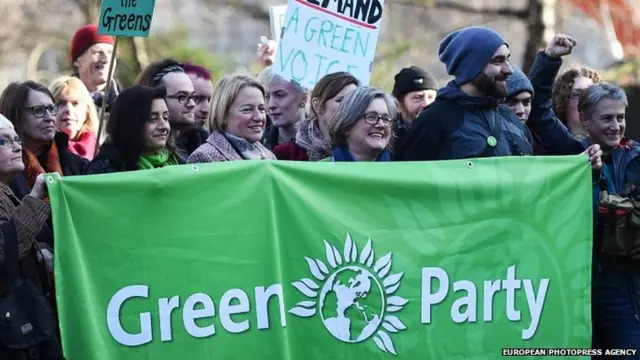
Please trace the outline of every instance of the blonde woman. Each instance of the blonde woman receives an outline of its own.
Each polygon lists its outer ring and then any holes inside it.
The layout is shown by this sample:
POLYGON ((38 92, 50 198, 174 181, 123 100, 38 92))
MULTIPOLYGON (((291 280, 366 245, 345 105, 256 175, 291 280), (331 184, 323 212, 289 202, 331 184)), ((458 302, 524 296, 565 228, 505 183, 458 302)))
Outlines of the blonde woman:
POLYGON ((96 138, 96 134, 99 122, 95 105, 90 94, 82 81, 75 77, 63 77, 55 80, 51 85, 50 89, 55 98, 59 108, 56 118, 56 126, 58 130, 66 133, 69 137, 69 150, 75 154, 90 160, 94 157, 96 138))
POLYGON ((275 159, 274 155, 260 143, 265 130, 266 118, 265 91, 262 85, 254 78, 242 75, 227 75, 218 82, 213 93, 211 112, 209 123, 211 134, 205 143, 195 150, 188 159, 188 163, 203 163, 225 161, 266 159, 275 159))

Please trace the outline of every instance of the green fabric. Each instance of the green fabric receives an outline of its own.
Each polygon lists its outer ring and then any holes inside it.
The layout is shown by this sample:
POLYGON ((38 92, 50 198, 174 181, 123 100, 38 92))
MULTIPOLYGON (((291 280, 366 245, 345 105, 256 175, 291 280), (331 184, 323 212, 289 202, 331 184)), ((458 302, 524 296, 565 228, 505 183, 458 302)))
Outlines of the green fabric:
POLYGON ((165 148, 155 154, 151 155, 142 155, 138 162, 138 166, 139 170, 148 170, 152 169, 159 168, 169 165, 177 165, 179 164, 175 156, 170 156, 169 150, 165 148))
POLYGON ((57 301, 65 355, 68 359, 115 360, 234 359, 297 360, 356 359, 501 359, 503 348, 590 348, 590 295, 592 223, 591 170, 585 156, 513 157, 434 162, 338 163, 330 167, 312 162, 240 161, 168 167, 156 170, 152 178, 142 170, 101 176, 47 177, 56 239, 55 266, 57 301))

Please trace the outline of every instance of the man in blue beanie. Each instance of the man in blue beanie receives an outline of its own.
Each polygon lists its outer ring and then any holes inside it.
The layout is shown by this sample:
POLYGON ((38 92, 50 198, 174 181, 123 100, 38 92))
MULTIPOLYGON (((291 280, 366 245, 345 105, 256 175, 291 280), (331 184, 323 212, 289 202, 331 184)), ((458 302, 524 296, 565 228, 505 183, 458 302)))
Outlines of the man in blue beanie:
MULTIPOLYGON (((533 155, 532 137, 531 133, 510 108, 502 104, 508 93, 507 80, 513 75, 508 44, 497 32, 485 27, 467 27, 449 34, 440 44, 439 57, 446 67, 448 74, 454 76, 454 80, 439 90, 435 101, 422 112, 409 131, 405 139, 395 151, 394 159, 402 161, 443 160, 498 156, 533 155)), ((583 147, 571 137, 566 128, 558 126, 544 127, 549 133, 538 134, 541 138, 566 139, 557 149, 561 154, 580 153, 583 147)), ((601 153, 599 149, 588 149, 593 164, 600 162, 601 153)))

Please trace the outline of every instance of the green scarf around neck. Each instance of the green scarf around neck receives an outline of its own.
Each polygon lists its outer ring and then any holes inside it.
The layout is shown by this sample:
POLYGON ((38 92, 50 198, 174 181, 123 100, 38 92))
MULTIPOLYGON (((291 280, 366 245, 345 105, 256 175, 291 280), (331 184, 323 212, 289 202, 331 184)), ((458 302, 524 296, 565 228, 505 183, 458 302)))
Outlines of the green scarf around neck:
POLYGON ((177 165, 179 164, 175 156, 170 156, 169 151, 165 148, 152 155, 141 155, 141 156, 138 162, 138 166, 139 170, 146 170, 158 168, 163 167, 169 165, 177 165))

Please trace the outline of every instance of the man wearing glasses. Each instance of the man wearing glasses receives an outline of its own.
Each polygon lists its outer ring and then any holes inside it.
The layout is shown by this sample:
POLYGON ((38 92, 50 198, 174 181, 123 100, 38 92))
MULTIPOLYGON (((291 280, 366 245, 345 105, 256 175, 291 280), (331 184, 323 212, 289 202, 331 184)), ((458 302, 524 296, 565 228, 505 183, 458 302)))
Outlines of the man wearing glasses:
MULTIPOLYGON (((186 130, 195 124, 195 110, 197 102, 201 101, 201 97, 196 96, 194 86, 191 80, 184 71, 182 64, 172 59, 166 59, 149 64, 141 73, 140 73, 134 84, 152 87, 162 85, 166 87, 167 91, 166 101, 169 112, 169 121, 171 128, 171 137, 175 140, 180 136, 180 132, 186 130)), ((180 150, 179 155, 183 157, 187 156, 180 150)))

